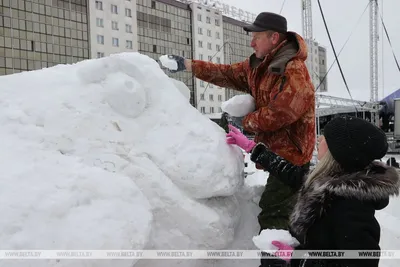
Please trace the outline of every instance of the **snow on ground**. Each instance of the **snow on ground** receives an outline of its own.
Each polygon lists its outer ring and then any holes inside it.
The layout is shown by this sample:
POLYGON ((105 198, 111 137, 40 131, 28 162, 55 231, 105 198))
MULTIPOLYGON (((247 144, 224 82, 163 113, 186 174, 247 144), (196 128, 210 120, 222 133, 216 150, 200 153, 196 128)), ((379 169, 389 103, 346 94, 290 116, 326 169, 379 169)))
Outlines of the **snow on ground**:
MULTIPOLYGON (((237 194, 243 185, 244 173, 243 156, 239 148, 226 144, 224 131, 192 107, 184 95, 186 89, 166 76, 155 61, 146 56, 135 53, 123 53, 104 58, 84 61, 73 65, 60 65, 47 69, 0 77, 0 113, 2 148, 0 155, 2 164, 1 187, 0 225, 3 230, 0 239, 2 249, 220 249, 233 245, 235 236, 240 232, 237 227, 244 224, 240 208, 243 204, 237 194)), ((59 262, 51 261, 36 261, 34 266, 132 266, 135 262, 127 260, 112 263, 102 260, 80 261, 64 261, 59 262)), ((20 262, 14 261, 14 266, 27 266, 20 262)), ((193 261, 185 261, 184 266, 194 265, 193 261)))
MULTIPOLYGON (((392 250, 398 250, 400 247, 400 227, 399 229, 400 221, 400 197, 392 197, 388 206, 384 209, 376 212, 376 217, 381 227, 381 241, 380 243, 381 249, 392 250)), ((400 266, 400 259, 384 259, 380 261, 380 267, 395 267, 400 266)), ((387 154, 383 159, 382 157, 382 162, 386 162, 391 157, 395 158, 397 162, 400 162, 400 155, 394 154, 387 154)))

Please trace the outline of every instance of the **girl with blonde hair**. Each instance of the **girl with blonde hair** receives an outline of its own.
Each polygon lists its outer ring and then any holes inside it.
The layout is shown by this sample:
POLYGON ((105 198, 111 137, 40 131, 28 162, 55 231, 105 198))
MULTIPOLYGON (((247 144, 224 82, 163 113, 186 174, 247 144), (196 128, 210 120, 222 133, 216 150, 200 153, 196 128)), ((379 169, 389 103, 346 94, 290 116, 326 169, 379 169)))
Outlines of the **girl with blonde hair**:
MULTIPOLYGON (((379 257, 370 259, 334 259, 303 257, 305 250, 367 250, 380 251, 380 226, 375 217, 376 210, 383 210, 389 203, 389 197, 399 195, 399 175, 395 169, 379 161, 387 152, 388 146, 386 134, 376 126, 362 119, 346 116, 341 116, 330 121, 324 128, 324 135, 318 139, 318 162, 313 170, 309 173, 301 167, 293 165, 281 157, 273 153, 262 143, 256 144, 248 139, 235 128, 230 126, 231 131, 227 135, 227 143, 236 144, 251 154, 251 160, 263 166, 265 170, 277 177, 298 192, 298 197, 290 218, 290 232, 301 244, 297 247, 293 248, 276 240, 271 243, 279 250, 292 251, 296 257, 282 257, 282 266, 303 267, 326 267, 330 266, 341 267, 379 267, 379 257)), ((261 260, 261 267, 269 266, 266 261, 261 260)))

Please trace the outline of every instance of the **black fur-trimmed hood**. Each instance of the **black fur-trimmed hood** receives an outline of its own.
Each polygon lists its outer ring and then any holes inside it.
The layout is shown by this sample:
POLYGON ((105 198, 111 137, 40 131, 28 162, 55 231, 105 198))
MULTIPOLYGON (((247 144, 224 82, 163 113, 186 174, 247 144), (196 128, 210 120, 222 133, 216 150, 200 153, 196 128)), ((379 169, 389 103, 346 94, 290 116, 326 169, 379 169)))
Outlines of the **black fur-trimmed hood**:
POLYGON ((291 230, 295 235, 300 237, 304 235, 307 230, 314 222, 318 218, 324 213, 328 200, 335 196, 352 199, 358 199, 362 201, 372 201, 377 203, 377 210, 380 202, 388 201, 389 196, 398 195, 400 184, 399 175, 396 169, 380 162, 373 162, 368 167, 363 170, 358 172, 334 175, 334 177, 324 177, 314 181, 308 188, 303 187, 299 193, 298 200, 291 215, 291 230))

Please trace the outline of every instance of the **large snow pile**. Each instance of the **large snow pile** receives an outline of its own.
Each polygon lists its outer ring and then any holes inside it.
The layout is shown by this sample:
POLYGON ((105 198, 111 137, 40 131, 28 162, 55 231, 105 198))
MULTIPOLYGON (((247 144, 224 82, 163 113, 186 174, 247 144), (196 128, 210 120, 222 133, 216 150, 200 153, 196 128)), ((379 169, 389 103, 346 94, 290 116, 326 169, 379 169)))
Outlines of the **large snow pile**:
MULTIPOLYGON (((61 65, 47 69, 0 77, 0 112, 2 149, 0 155, 1 168, 0 243, 2 249, 143 249, 150 248, 173 249, 218 249, 227 247, 234 239, 234 228, 238 220, 238 202, 235 195, 243 183, 243 155, 237 147, 226 144, 224 131, 190 105, 187 99, 175 85, 176 83, 166 76, 155 61, 146 56, 135 53, 123 53, 104 58, 84 61, 74 65, 61 65)), ((132 261, 118 261, 111 263, 105 260, 65 261, 35 261, 35 266, 132 266, 132 261)), ((25 262, 11 261, 3 264, 9 266, 27 266, 25 262)))

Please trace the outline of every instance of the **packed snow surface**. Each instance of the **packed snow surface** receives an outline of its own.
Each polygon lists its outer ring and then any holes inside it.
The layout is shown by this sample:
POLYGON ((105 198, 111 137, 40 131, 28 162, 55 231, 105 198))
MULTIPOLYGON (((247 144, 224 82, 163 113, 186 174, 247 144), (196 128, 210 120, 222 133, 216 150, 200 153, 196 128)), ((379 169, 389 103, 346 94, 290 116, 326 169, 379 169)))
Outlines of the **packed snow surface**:
MULTIPOLYGON (((138 53, 123 53, 99 59, 89 60, 72 65, 60 65, 47 69, 0 77, 0 112, 2 148, 0 154, 2 173, 0 181, 1 195, 0 244, 3 249, 221 249, 232 243, 239 218, 238 210, 239 204, 235 195, 243 183, 243 155, 238 148, 226 144, 224 131, 190 105, 188 100, 154 60, 138 53)), ((35 261, 35 266, 131 266, 136 263, 128 260, 111 262, 105 260, 75 261, 35 261)), ((26 266, 26 262, 12 261, 6 266, 26 266)))
POLYGON ((223 111, 234 117, 242 117, 247 115, 255 110, 255 103, 254 99, 251 95, 247 94, 243 94, 245 95, 237 95, 222 103, 221 106, 222 111, 223 111))
POLYGON ((187 101, 190 101, 190 89, 181 81, 179 81, 175 79, 171 79, 174 84, 182 94, 186 97, 187 101))

